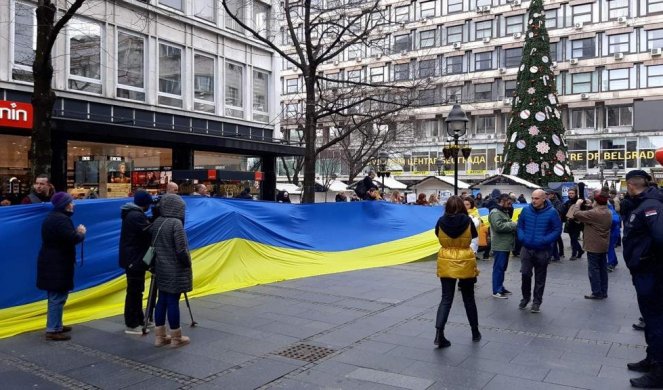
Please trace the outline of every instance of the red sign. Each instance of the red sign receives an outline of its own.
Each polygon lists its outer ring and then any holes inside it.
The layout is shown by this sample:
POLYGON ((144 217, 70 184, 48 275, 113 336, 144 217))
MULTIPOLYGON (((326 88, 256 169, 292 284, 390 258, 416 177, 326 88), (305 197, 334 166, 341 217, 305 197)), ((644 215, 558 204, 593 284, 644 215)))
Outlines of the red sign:
POLYGON ((263 172, 259 171, 256 171, 254 177, 255 181, 262 181, 263 179, 263 172))
POLYGON ((33 109, 30 103, 25 103, 6 101, 0 100, 0 127, 10 127, 31 129, 33 125, 33 109))
POLYGON ((208 169, 207 172, 208 180, 216 180, 217 178, 217 170, 215 169, 208 169))

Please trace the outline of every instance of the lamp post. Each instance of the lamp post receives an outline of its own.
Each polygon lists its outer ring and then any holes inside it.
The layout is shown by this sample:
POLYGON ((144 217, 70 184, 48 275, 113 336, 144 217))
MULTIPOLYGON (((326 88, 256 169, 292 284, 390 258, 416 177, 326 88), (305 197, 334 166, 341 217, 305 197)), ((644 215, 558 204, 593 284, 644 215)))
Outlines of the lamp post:
POLYGON ((390 172, 387 171, 387 167, 389 156, 388 152, 380 152, 378 156, 378 170, 377 174, 382 180, 382 194, 384 197, 385 189, 384 178, 390 176, 390 172))
POLYGON ((404 172, 409 172, 413 169, 411 169, 411 164, 410 164, 412 156, 412 153, 408 152, 403 153, 403 155, 404 160, 403 169, 404 172))
POLYGON ((618 173, 619 175, 619 168, 618 164, 614 163, 612 168, 614 176, 614 181, 612 187, 614 189, 616 189, 617 185, 618 181, 619 183, 619 178, 618 173))
MULTIPOLYGON (((444 147, 443 152, 446 158, 451 155, 454 159, 454 195, 458 195, 458 162, 459 152, 461 149, 458 142, 460 138, 466 134, 466 127, 468 119, 465 113, 459 104, 455 104, 445 121, 447 124, 447 133, 453 140, 453 144, 444 147)), ((462 155, 467 159, 472 151, 468 144, 462 147, 462 155)))
POLYGON ((599 177, 601 185, 602 188, 604 184, 604 170, 606 166, 606 165, 604 161, 600 161, 598 164, 599 173, 599 177))

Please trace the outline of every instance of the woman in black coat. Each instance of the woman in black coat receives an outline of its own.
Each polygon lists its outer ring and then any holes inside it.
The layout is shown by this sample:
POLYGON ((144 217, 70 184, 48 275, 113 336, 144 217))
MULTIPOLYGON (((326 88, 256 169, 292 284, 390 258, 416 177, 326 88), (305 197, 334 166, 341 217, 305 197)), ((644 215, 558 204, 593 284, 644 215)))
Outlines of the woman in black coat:
POLYGON ((82 224, 75 228, 71 219, 74 211, 74 205, 72 196, 65 192, 58 192, 52 198, 53 209, 44 220, 41 227, 42 245, 39 252, 37 268, 37 288, 47 291, 48 302, 47 325, 45 336, 47 340, 61 341, 70 339, 68 333, 72 328, 63 325, 62 320, 64 306, 68 297, 68 292, 74 289, 74 267, 76 260, 75 246, 85 239, 86 229, 82 224))

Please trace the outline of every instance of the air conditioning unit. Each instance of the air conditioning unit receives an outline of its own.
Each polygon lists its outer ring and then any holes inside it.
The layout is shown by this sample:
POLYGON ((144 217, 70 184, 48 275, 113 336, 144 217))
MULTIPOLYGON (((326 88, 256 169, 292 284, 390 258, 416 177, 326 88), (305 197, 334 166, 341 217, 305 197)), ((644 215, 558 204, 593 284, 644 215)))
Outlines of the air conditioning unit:
POLYGON ((407 55, 407 50, 402 50, 400 54, 402 55, 400 56, 404 56, 407 55))
POLYGON ((487 139, 492 139, 493 137, 493 135, 489 134, 487 135, 487 139))
POLYGON ((574 130, 567 130, 567 133, 570 135, 575 135, 576 131, 574 130))
POLYGON ((515 0, 511 2, 511 7, 517 7, 521 6, 521 0, 515 0))
POLYGON ((627 24, 628 20, 629 19, 625 16, 619 16, 617 20, 619 24, 627 24))
POLYGON ((420 22, 424 24, 428 23, 432 20, 428 17, 425 17, 421 19, 420 18, 420 22))
POLYGON ((378 53, 376 53, 371 56, 376 59, 380 59, 382 55, 378 53))
POLYGON ((498 69, 499 73, 503 73, 502 74, 507 72, 507 69, 502 67, 498 69))
POLYGON ((586 93, 582 93, 581 95, 581 99, 584 100, 588 100, 590 97, 590 95, 586 93))
POLYGON ((582 22, 577 22, 579 23, 575 23, 574 27, 576 30, 580 30, 583 29, 584 25, 584 23, 582 22))
POLYGON ((661 56, 662 52, 663 54, 663 49, 659 48, 652 48, 650 52, 651 56, 661 56))
POLYGON ((624 58, 624 53, 621 53, 617 52, 619 53, 614 53, 614 59, 617 60, 623 60, 624 58))
POLYGON ((400 28, 403 29, 405 28, 406 24, 405 22, 401 22, 400 24, 400 28))
POLYGON ((513 34, 513 38, 516 39, 520 39, 522 37, 522 33, 521 32, 517 32, 513 34))
POLYGON ((340 65, 339 64, 339 61, 337 60, 336 60, 332 63, 336 66, 340 65))
POLYGON ((484 37, 483 39, 483 43, 487 43, 486 44, 490 42, 491 38, 489 37, 484 37))
POLYGON ((362 58, 360 57, 358 57, 354 60, 359 63, 362 62, 362 58))
POLYGON ((490 6, 483 6, 479 9, 481 9, 481 12, 486 13, 490 12, 491 8, 490 6))
MULTIPOLYGON (((460 42, 457 42, 453 43, 453 48, 457 50, 461 48, 461 46, 462 46, 460 42)), ((660 49, 658 49, 659 51, 660 53, 660 49)), ((653 53, 653 50, 652 51, 653 53)))
POLYGON ((503 100, 503 104, 508 106, 512 104, 512 98, 506 98, 503 100))
POLYGON ((556 61, 553 61, 551 64, 551 68, 557 68, 558 64, 556 61))
POLYGON ((578 63, 578 59, 574 58, 571 58, 569 61, 570 64, 573 65, 577 65, 578 63))

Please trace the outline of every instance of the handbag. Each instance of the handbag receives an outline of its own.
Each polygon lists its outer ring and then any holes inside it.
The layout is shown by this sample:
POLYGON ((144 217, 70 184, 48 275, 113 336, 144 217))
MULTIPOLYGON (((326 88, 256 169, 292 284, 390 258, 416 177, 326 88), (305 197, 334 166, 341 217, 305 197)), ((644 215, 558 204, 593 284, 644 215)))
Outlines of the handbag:
POLYGON ((164 220, 159 228, 155 237, 152 242, 152 243, 148 249, 143 257, 143 262, 149 267, 153 263, 155 256, 156 258, 156 253, 154 245, 162 227, 165 222, 164 220))

